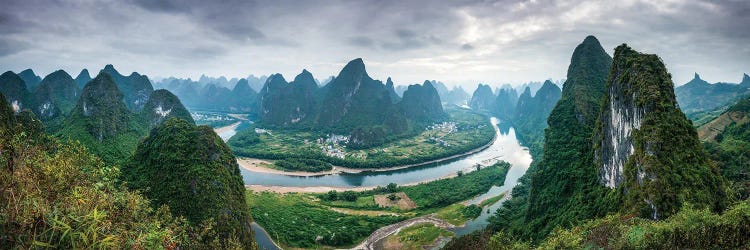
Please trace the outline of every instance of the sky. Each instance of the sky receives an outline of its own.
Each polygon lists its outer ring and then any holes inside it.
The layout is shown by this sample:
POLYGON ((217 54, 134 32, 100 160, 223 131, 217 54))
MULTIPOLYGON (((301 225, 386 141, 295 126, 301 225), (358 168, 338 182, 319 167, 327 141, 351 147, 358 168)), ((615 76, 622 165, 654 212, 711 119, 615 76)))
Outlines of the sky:
POLYGON ((362 57, 372 78, 384 80, 390 76, 397 85, 419 83, 427 79, 474 88, 478 82, 495 85, 565 78, 572 51, 588 34, 596 36, 611 56, 616 45, 624 43, 641 52, 657 54, 663 59, 676 85, 685 84, 697 72, 708 82, 739 82, 743 74, 750 71, 750 1, 652 0, 593 1, 545 0, 513 1, 500 0, 416 1, 401 0, 355 1, 278 1, 129 0, 123 1, 101 0, 2 0, 0 11, 0 70, 18 72, 29 67, 42 76, 58 69, 67 70, 74 78, 83 67, 95 72, 111 63, 124 75, 134 71, 153 77, 197 78, 201 75, 236 77, 281 73, 290 81, 305 68, 320 80, 335 74, 350 60, 362 57))

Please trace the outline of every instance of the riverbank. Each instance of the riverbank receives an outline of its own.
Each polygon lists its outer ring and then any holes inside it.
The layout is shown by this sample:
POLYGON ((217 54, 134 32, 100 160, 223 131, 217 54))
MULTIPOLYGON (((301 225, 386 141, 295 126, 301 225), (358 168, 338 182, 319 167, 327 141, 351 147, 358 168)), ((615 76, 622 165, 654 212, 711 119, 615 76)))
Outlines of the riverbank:
POLYGON ((315 172, 293 171, 285 171, 262 166, 265 164, 272 164, 272 160, 268 160, 255 158, 238 158, 237 161, 240 166, 249 171, 253 172, 305 177, 330 175, 343 173, 356 174, 368 172, 382 172, 393 171, 443 162, 478 153, 490 147, 498 139, 498 129, 496 124, 493 124, 495 131, 493 138, 486 144, 482 146, 463 153, 424 162, 413 164, 382 168, 350 168, 339 166, 334 166, 330 171, 315 172))

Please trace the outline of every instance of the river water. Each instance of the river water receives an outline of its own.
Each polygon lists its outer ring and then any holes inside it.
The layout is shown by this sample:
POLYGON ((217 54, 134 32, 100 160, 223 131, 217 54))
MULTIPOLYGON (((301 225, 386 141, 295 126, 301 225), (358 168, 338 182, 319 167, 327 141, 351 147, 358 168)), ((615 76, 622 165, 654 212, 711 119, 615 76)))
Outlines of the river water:
MULTIPOLYGON (((485 199, 497 196, 505 192, 510 192, 527 170, 532 160, 531 156, 527 148, 521 145, 517 139, 513 128, 503 124, 493 117, 491 121, 496 131, 497 138, 489 147, 477 153, 448 161, 412 168, 380 172, 369 172, 354 174, 346 173, 322 176, 302 177, 253 172, 240 168, 245 184, 251 184, 277 186, 319 186, 342 187, 361 187, 384 186, 390 183, 395 183, 401 185, 432 180, 450 175, 460 170, 471 171, 476 164, 481 164, 485 165, 496 160, 502 160, 510 163, 511 167, 502 186, 494 186, 488 192, 469 201, 468 204, 478 204, 485 199)), ((499 208, 507 198, 503 198, 497 202, 484 208, 480 216, 467 222, 464 226, 451 229, 458 236, 464 235, 483 228, 488 224, 487 219, 499 208)), ((258 225, 253 223, 256 239, 262 249, 278 249, 265 231, 258 225)))
POLYGON ((400 185, 433 180, 453 174, 460 170, 465 172, 480 163, 484 165, 493 160, 503 160, 511 163, 512 167, 506 180, 506 186, 510 184, 514 185, 519 177, 523 175, 531 162, 531 157, 527 149, 519 144, 513 127, 499 125, 498 119, 492 117, 491 121, 497 133, 497 138, 492 145, 478 153, 438 163, 398 170, 379 172, 368 172, 353 174, 347 173, 319 176, 305 177, 253 172, 240 168, 245 184, 251 185, 282 186, 296 186, 300 187, 309 186, 350 187, 363 187, 384 186, 390 183, 395 183, 400 185))

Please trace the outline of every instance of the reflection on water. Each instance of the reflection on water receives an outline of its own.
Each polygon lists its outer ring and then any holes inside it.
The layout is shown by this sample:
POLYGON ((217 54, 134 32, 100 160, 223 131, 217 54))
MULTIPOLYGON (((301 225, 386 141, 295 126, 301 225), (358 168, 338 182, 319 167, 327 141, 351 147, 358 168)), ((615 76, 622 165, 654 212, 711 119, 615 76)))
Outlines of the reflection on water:
POLYGON ((506 181, 517 182, 517 177, 511 178, 511 174, 521 171, 521 176, 532 160, 527 149, 521 146, 516 138, 514 129, 508 125, 498 126, 499 120, 493 117, 491 121, 496 130, 497 138, 491 146, 475 154, 443 162, 405 169, 381 172, 369 172, 354 174, 345 173, 333 175, 305 177, 281 175, 277 174, 251 172, 241 168, 242 173, 245 184, 269 185, 276 186, 320 186, 343 187, 359 187, 384 186, 390 183, 405 184, 427 181, 453 174, 460 170, 470 169, 477 164, 485 160, 493 159, 507 161, 513 165, 506 181))

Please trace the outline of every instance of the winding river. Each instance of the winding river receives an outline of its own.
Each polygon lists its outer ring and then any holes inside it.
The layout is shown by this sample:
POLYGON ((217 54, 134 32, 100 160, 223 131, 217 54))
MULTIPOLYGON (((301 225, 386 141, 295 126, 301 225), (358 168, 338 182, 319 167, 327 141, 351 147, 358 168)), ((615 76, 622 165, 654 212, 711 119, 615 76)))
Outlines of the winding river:
POLYGON ((400 185, 428 181, 448 176, 454 174, 458 171, 471 171, 478 164, 488 165, 497 160, 505 160, 513 165, 512 173, 519 172, 516 168, 524 169, 519 176, 513 176, 509 173, 506 183, 510 181, 514 184, 531 162, 531 158, 526 148, 521 146, 516 137, 512 127, 499 126, 499 120, 493 117, 491 121, 497 133, 497 139, 487 148, 474 154, 442 162, 404 169, 379 172, 344 173, 329 175, 308 177, 283 175, 278 174, 253 172, 240 168, 246 185, 281 186, 306 187, 341 187, 346 188, 384 186, 390 183, 395 183, 400 185))
MULTIPOLYGON (((527 148, 521 145, 517 139, 513 128, 503 124, 493 117, 490 121, 495 128, 497 136, 495 141, 487 148, 474 154, 438 163, 405 169, 380 172, 346 173, 318 176, 305 177, 253 172, 240 168, 245 184, 250 185, 279 186, 308 187, 340 187, 344 188, 384 186, 390 183, 395 183, 401 185, 428 181, 448 176, 454 174, 458 171, 472 171, 477 164, 488 165, 498 160, 502 160, 510 163, 511 167, 502 186, 494 186, 486 193, 466 202, 470 204, 478 204, 484 200, 510 191, 518 183, 518 179, 525 174, 532 160, 527 148)), ((463 226, 452 229, 458 236, 464 235, 483 228, 488 224, 487 220, 493 211, 497 210, 507 198, 507 196, 499 201, 484 208, 481 215, 477 218, 469 221, 463 226)), ((261 227, 255 224, 255 234, 261 249, 277 249, 273 242, 261 227)))

